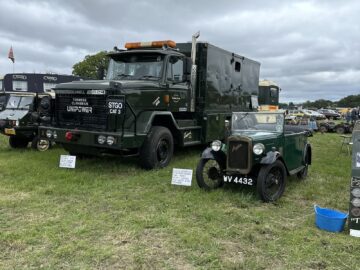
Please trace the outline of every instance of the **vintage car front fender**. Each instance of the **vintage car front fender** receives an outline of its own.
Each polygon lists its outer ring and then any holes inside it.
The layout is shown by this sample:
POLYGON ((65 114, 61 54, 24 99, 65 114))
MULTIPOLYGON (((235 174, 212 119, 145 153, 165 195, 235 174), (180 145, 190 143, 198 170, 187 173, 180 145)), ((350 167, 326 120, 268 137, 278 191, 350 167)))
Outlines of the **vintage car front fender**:
POLYGON ((261 159, 260 164, 271 164, 275 162, 278 158, 280 155, 281 154, 277 151, 269 151, 266 155, 266 156, 261 159))
POLYGON ((213 159, 218 161, 223 167, 224 169, 226 166, 226 156, 224 152, 220 150, 221 151, 215 151, 210 147, 208 147, 202 152, 201 157, 203 159, 213 159))

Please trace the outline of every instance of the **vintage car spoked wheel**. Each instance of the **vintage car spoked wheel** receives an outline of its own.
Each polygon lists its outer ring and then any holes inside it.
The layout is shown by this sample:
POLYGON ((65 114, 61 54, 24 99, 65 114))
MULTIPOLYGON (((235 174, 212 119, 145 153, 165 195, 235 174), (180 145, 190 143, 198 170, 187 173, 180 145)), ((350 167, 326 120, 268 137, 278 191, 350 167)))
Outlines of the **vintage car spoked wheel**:
POLYGON ((265 202, 270 202, 275 201, 280 198, 283 193, 285 189, 286 173, 286 169, 281 161, 278 160, 273 163, 262 167, 260 170, 257 181, 257 190, 261 198, 265 202))
POLYGON ((148 136, 144 142, 142 147, 140 151, 140 163, 143 168, 148 169, 161 168, 166 167, 169 163, 172 157, 173 153, 173 138, 171 132, 167 128, 159 126, 153 126, 148 136))
POLYGON ((21 137, 17 136, 10 136, 9 139, 9 144, 11 148, 26 148, 29 142, 30 141, 26 138, 21 137))
POLYGON ((222 171, 223 169, 217 161, 213 159, 201 159, 198 164, 196 170, 196 177, 197 183, 200 188, 203 188, 208 190, 215 189, 222 186, 224 182, 223 181, 223 176, 222 171))

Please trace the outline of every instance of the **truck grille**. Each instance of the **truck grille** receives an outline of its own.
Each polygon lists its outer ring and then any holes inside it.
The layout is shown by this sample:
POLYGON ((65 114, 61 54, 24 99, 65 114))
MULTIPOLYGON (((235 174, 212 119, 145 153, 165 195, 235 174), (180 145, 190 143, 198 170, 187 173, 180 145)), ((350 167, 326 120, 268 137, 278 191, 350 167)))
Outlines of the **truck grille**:
POLYGON ((232 138, 230 136, 228 143, 229 143, 228 152, 228 158, 227 163, 229 168, 227 169, 240 171, 240 172, 245 174, 249 172, 250 166, 250 164, 251 142, 249 139, 239 139, 238 137, 232 138))
POLYGON ((106 129, 107 125, 106 97, 106 95, 97 95, 75 94, 56 94, 56 114, 57 124, 59 127, 72 128, 80 128, 89 129, 102 130, 106 129), (74 100, 82 100, 87 101, 82 105, 77 107, 85 107, 85 109, 91 108, 91 113, 81 112, 74 112, 68 111, 68 106, 74 105, 74 100))

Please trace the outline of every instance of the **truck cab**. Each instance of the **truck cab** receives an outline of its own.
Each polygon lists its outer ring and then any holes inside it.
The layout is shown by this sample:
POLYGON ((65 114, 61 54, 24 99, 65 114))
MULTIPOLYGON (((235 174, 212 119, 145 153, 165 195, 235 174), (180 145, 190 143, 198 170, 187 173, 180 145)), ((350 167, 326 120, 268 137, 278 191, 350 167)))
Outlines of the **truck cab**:
POLYGON ((105 80, 82 81, 56 85, 55 117, 51 127, 40 127, 41 136, 60 143, 72 155, 99 155, 105 153, 124 155, 138 155, 141 166, 146 169, 166 167, 173 156, 174 145, 181 147, 207 143, 216 138, 224 138, 226 120, 231 120, 231 113, 234 109, 241 110, 252 110, 251 100, 257 99, 259 68, 259 62, 225 51, 208 43, 198 43, 194 42, 177 44, 169 40, 164 41, 131 43, 125 44, 126 50, 117 50, 109 54, 110 60, 105 80))

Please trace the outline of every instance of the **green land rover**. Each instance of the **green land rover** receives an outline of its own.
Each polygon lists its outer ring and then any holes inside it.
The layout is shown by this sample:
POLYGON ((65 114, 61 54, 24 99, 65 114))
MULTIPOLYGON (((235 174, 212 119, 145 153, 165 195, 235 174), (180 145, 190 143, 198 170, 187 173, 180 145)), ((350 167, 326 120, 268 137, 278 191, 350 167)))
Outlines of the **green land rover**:
POLYGON ((205 189, 212 189, 220 187, 225 183, 233 183, 241 185, 256 186, 258 192, 262 200, 266 202, 276 201, 283 194, 287 176, 295 174, 301 179, 307 176, 308 167, 311 163, 311 147, 307 140, 309 134, 307 130, 294 126, 289 126, 284 124, 284 113, 278 112, 241 112, 232 114, 232 121, 231 134, 227 139, 225 144, 217 140, 212 142, 210 147, 205 150, 202 154, 196 170, 196 179, 199 186, 205 189))

